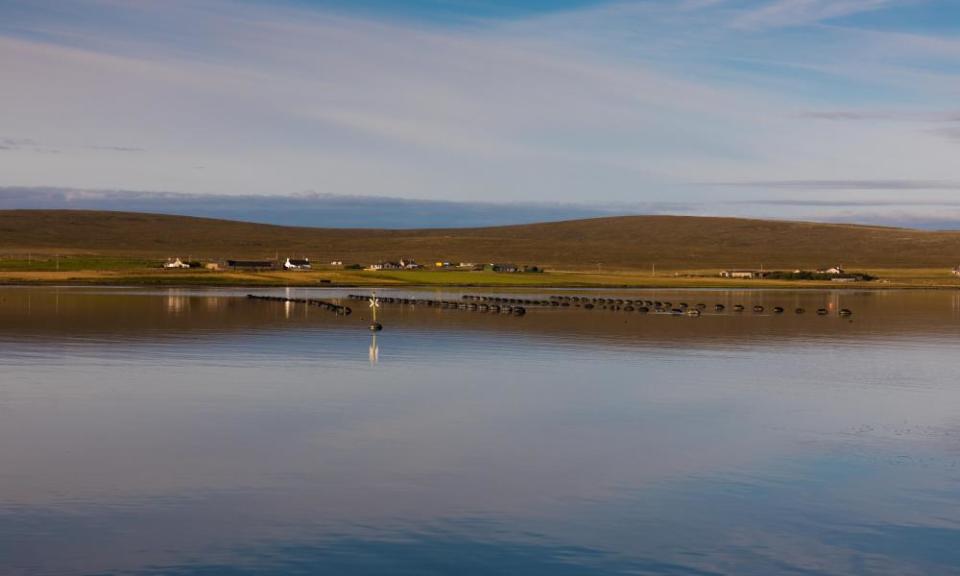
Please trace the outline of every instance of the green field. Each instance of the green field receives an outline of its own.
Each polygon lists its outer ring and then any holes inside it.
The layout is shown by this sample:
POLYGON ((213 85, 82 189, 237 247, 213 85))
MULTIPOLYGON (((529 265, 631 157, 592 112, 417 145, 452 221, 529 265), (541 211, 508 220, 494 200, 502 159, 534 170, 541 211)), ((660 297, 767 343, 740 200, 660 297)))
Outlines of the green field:
POLYGON ((14 257, 0 258, 0 270, 29 272, 34 271, 79 271, 86 270, 105 271, 128 270, 141 270, 155 268, 161 264, 157 261, 143 258, 88 255, 67 255, 61 256, 44 254, 36 257, 30 256, 25 258, 21 256, 14 257))

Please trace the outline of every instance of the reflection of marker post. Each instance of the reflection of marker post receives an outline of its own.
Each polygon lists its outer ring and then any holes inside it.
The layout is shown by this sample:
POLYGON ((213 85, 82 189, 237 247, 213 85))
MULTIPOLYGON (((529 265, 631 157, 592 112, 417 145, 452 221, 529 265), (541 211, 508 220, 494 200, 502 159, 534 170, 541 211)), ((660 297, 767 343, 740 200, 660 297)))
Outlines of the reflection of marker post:
POLYGON ((372 338, 369 350, 369 361, 372 365, 378 363, 379 354, 379 350, 376 339, 376 334, 375 332, 372 334, 372 338))
POLYGON ((379 300, 376 295, 374 290, 369 300, 369 305, 372 311, 372 322, 369 327, 370 330, 375 332, 383 329, 382 325, 377 321, 376 314, 377 309, 380 305, 379 300))

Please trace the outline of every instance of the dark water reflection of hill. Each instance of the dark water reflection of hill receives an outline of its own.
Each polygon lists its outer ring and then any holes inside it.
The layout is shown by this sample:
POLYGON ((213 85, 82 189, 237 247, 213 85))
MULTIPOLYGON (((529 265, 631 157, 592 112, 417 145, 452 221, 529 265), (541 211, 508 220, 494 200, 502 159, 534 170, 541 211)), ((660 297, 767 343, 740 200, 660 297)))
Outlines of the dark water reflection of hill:
MULTIPOLYGON (((776 344, 799 340, 832 339, 847 341, 875 338, 918 338, 955 334, 960 323, 960 292, 946 291, 657 291, 603 292, 603 296, 707 304, 703 317, 695 318, 598 309, 528 307, 525 317, 385 303, 379 315, 390 331, 482 332, 599 344, 672 345, 685 342, 701 345, 776 344), (855 311, 851 318, 842 318, 836 314, 843 307, 855 311), (766 307, 763 315, 750 311, 755 304, 766 307), (814 310, 827 307, 831 314, 819 317, 814 310), (735 304, 744 304, 746 311, 739 313, 732 311, 735 304), (773 314, 773 306, 784 307, 784 314, 773 314), (723 313, 713 311, 716 303, 725 305, 723 313), (805 308, 805 314, 795 314, 795 308, 805 308)), ((345 290, 269 290, 256 293, 325 299, 353 306, 354 314, 345 318, 299 304, 250 301, 239 291, 207 290, 168 290, 158 291, 51 288, 10 288, 0 290, 0 334, 29 338, 77 338, 81 336, 118 336, 133 342, 188 337, 196 339, 221 338, 264 331, 303 330, 364 330, 369 312, 364 303, 347 300, 345 290)), ((420 298, 460 300, 461 292, 381 290, 380 294, 420 298)), ((495 292, 521 298, 546 298, 546 292, 495 292)), ((563 294, 595 294, 599 292, 567 292, 563 294)))

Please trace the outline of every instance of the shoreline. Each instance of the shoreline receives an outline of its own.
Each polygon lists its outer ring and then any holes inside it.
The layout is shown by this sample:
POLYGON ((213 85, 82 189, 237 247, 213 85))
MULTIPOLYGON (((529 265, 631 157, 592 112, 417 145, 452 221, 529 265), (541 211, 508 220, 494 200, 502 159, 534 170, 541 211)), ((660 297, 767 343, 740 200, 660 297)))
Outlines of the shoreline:
POLYGON ((286 272, 208 272, 138 270, 0 271, 0 287, 57 286, 87 287, 91 286, 193 288, 399 288, 558 289, 692 289, 715 290, 833 290, 844 291, 919 290, 960 290, 960 278, 932 274, 930 270, 902 270, 868 271, 878 276, 879 280, 852 282, 836 282, 817 280, 783 280, 723 279, 706 275, 695 275, 688 271, 656 277, 628 270, 611 272, 555 271, 526 274, 476 272, 472 273, 457 273, 430 271, 377 273, 334 271, 286 272))

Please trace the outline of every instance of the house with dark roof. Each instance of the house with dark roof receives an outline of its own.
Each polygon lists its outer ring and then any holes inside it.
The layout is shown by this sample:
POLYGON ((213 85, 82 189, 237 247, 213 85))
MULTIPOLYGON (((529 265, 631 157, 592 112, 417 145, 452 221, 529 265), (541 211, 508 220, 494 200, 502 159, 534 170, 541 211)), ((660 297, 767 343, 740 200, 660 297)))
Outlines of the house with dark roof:
POLYGON ((311 269, 312 267, 310 262, 308 258, 298 259, 293 259, 288 257, 284 263, 283 267, 288 270, 294 270, 311 269))

